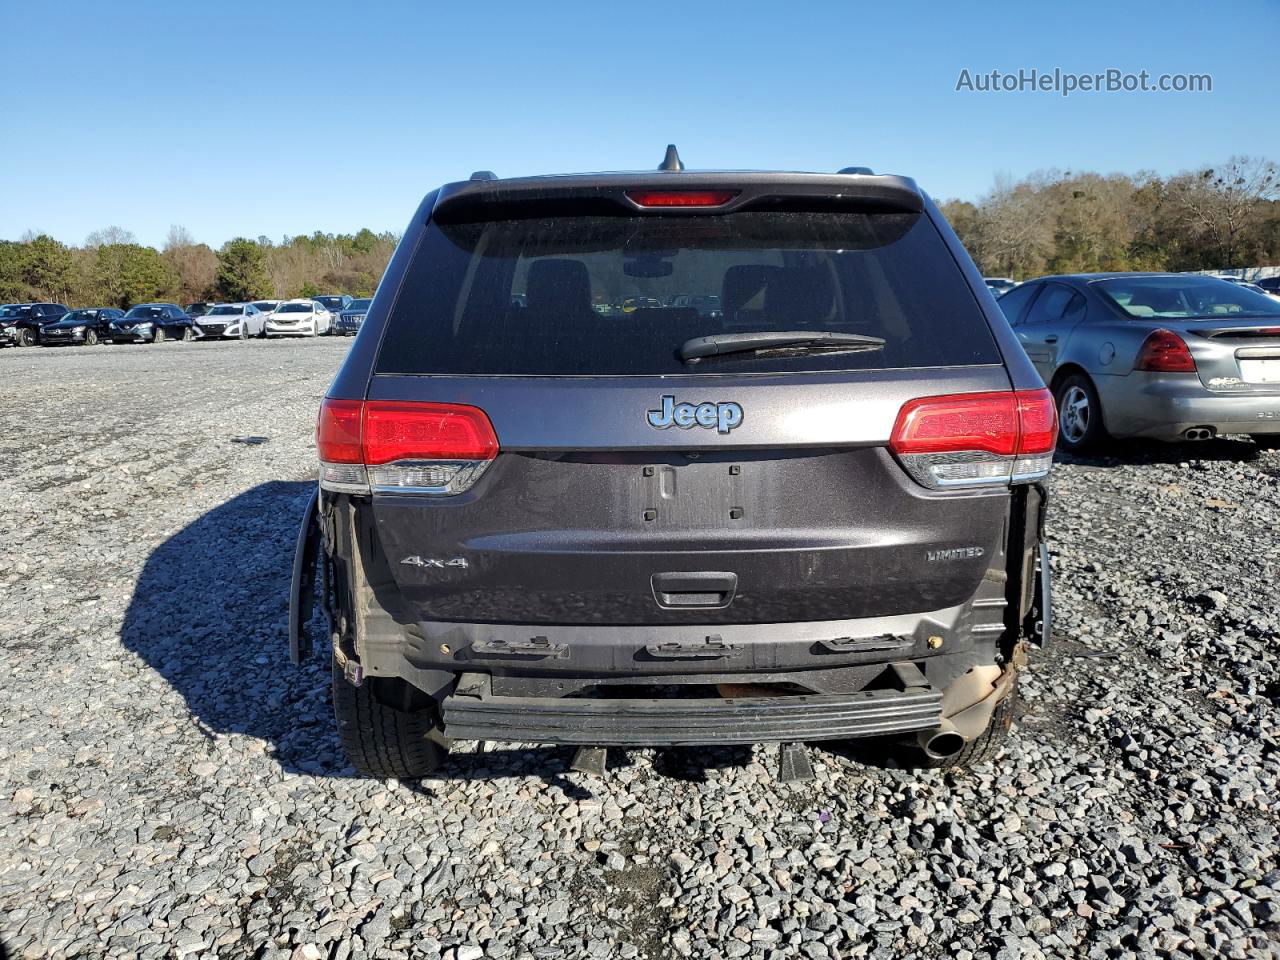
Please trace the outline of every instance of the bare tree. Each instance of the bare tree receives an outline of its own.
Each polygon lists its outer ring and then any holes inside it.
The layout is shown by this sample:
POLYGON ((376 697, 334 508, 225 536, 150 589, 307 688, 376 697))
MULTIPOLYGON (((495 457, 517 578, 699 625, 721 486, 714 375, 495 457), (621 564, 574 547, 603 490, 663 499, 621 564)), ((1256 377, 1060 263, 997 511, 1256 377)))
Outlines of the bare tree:
POLYGON ((137 243, 135 235, 131 232, 115 225, 111 225, 92 232, 86 238, 84 246, 89 249, 96 249, 102 246, 137 243))
POLYGON ((1185 224, 1209 241, 1216 250, 1219 269, 1241 266, 1242 236, 1256 221, 1265 204, 1280 197, 1280 167, 1266 159, 1237 156, 1218 168, 1208 168, 1171 180, 1171 193, 1181 210, 1185 224))
POLYGON ((169 229, 161 252, 165 253, 190 247, 195 246, 195 239, 185 227, 174 224, 169 229))

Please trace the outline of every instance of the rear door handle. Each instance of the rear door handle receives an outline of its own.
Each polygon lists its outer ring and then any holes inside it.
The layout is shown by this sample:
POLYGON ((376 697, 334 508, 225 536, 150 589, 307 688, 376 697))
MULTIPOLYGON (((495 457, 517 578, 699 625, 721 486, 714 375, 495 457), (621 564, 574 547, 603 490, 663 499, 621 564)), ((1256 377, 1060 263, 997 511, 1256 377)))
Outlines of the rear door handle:
POLYGON ((693 572, 670 572, 653 574, 651 580, 653 594, 658 605, 665 608, 687 608, 691 607, 720 608, 728 606, 732 601, 736 592, 738 579, 736 574, 730 572, 697 571, 693 572))

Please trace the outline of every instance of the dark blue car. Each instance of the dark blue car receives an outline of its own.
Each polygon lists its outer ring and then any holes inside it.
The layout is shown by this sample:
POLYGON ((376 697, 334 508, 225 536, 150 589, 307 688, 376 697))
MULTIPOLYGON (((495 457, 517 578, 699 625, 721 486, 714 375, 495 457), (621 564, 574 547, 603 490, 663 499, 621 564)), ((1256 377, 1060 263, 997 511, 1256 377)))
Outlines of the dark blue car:
POLYGON ((181 307, 170 303, 151 303, 134 306, 120 319, 110 323, 107 339, 113 342, 137 342, 160 343, 169 339, 194 340, 197 334, 196 323, 181 307))
POLYGON ((94 345, 106 339, 110 329, 111 322, 125 317, 124 311, 117 308, 101 307, 89 307, 72 310, 59 320, 43 327, 40 332, 40 344, 46 346, 69 344, 79 344, 94 345))
POLYGON ((350 304, 339 313, 333 333, 343 336, 353 336, 358 333, 369 307, 372 302, 372 298, 353 299, 350 304))

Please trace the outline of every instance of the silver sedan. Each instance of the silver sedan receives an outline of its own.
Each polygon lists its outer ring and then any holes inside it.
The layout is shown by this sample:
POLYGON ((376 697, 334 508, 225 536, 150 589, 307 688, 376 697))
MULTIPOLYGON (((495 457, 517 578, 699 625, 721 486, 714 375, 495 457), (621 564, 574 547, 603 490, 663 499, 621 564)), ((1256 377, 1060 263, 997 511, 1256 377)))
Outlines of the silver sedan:
POLYGON ((1280 302, 1218 278, 1181 274, 1113 273, 1047 277, 1027 282, 997 300, 1028 354, 1055 395, 1060 419, 1060 448, 1080 452, 1110 437, 1142 437, 1166 440, 1203 440, 1219 434, 1250 434, 1269 444, 1280 439, 1280 302))

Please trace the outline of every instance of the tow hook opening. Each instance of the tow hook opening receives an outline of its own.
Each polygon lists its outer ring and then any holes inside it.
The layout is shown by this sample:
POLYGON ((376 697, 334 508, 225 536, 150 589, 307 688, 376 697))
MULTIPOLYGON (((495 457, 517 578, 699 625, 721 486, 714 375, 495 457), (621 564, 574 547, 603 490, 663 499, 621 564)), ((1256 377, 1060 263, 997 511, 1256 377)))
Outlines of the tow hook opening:
POLYGON ((928 757, 935 760, 945 760, 956 755, 964 748, 966 741, 962 734, 948 721, 944 720, 941 725, 933 729, 922 731, 918 734, 918 744, 928 757))
POLYGON ((1183 436, 1186 440, 1193 441, 1199 441, 1212 439, 1216 433, 1216 429, 1212 427, 1204 426, 1190 428, 1184 431, 1183 436))

